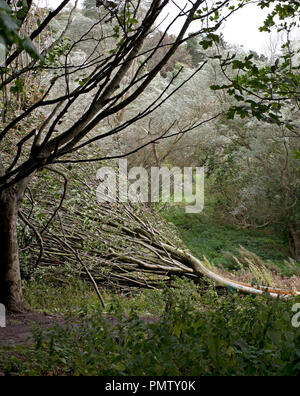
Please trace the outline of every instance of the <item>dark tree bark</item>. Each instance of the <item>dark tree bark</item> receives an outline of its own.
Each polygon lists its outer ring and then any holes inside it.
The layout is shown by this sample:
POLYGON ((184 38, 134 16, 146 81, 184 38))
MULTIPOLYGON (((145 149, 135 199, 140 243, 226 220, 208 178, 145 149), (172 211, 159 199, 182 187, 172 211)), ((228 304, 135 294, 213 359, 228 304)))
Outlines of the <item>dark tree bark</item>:
POLYGON ((22 288, 18 248, 17 229, 16 227, 19 203, 18 205, 18 192, 16 186, 14 186, 2 192, 0 196, 0 303, 4 304, 9 311, 17 312, 24 311, 25 307, 22 290, 22 288))
POLYGON ((289 229, 290 249, 293 256, 297 261, 300 261, 300 237, 299 233, 296 229, 295 225, 290 221, 289 221, 288 225, 289 229))

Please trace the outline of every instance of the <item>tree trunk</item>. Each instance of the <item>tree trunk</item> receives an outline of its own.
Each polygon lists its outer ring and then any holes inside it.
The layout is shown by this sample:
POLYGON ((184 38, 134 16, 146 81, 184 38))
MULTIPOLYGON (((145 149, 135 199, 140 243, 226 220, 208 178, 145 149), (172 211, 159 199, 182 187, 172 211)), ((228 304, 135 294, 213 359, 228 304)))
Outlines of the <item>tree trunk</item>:
POLYGON ((300 261, 300 237, 299 233, 296 229, 295 225, 290 221, 288 224, 289 229, 290 249, 293 256, 297 261, 300 261))
POLYGON ((18 247, 17 230, 16 225, 19 206, 18 199, 18 189, 16 185, 3 191, 0 195, 0 303, 5 304, 7 311, 18 312, 23 312, 26 310, 23 297, 18 247))

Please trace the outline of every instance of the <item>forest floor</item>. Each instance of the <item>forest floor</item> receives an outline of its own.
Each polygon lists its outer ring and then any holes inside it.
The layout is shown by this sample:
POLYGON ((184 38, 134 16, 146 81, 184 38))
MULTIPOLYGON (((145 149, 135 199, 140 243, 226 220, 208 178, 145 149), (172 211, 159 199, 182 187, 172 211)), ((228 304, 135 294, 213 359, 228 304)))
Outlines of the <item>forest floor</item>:
POLYGON ((0 328, 0 346, 10 346, 23 344, 31 342, 32 336, 32 329, 36 326, 40 327, 45 330, 51 327, 57 322, 62 323, 66 320, 62 317, 55 316, 44 313, 36 312, 31 312, 27 313, 13 314, 8 314, 6 319, 7 321, 5 328, 0 328))
MULTIPOLYGON (((39 312, 30 312, 28 313, 8 314, 6 320, 7 318, 6 328, 0 328, 0 348, 9 346, 13 347, 18 345, 29 344, 33 342, 33 328, 39 328, 44 331, 50 330, 52 328, 57 324, 64 325, 66 322, 66 317, 61 315, 57 316, 39 312)), ((158 316, 153 316, 139 315, 139 319, 148 323, 158 323, 160 319, 158 316)), ((118 319, 112 315, 103 314, 108 321, 112 328, 118 323, 118 319)), ((129 315, 123 315, 126 317, 129 315)))
MULTIPOLYGON (((23 288, 26 304, 32 311, 25 314, 7 314, 7 328, 0 328, 0 376, 31 375, 99 376, 126 375, 144 376, 185 375, 251 375, 299 375, 300 338, 298 329, 291 324, 294 313, 292 306, 300 299, 282 300, 270 299, 268 295, 254 297, 241 295, 227 290, 220 292, 214 286, 177 278, 172 281, 173 287, 166 286, 156 290, 133 290, 125 295, 112 290, 100 289, 106 305, 103 309, 92 286, 84 280, 71 277, 65 281, 49 276, 45 273, 38 274, 29 282, 24 282, 23 288)), ((177 226, 186 245, 199 258, 207 257, 216 268, 219 262, 231 275, 235 273, 234 263, 230 254, 239 255, 239 246, 244 246, 264 259, 265 265, 276 266, 280 276, 300 278, 300 262, 289 266, 287 248, 282 240, 271 232, 240 230, 235 227, 210 223, 204 218, 194 216, 193 220, 188 220, 182 211, 173 211, 167 215, 177 226)))
MULTIPOLYGON (((228 256, 227 251, 238 255, 238 247, 242 245, 254 252, 264 259, 271 259, 278 269, 285 276, 299 279, 300 263, 298 263, 298 268, 287 268, 285 260, 289 253, 286 246, 280 238, 271 233, 260 231, 242 230, 232 226, 223 226, 206 221, 205 217, 201 216, 188 217, 182 209, 176 208, 165 213, 167 219, 177 226, 181 236, 187 246, 195 255, 202 259, 204 255, 215 265, 221 263, 227 271, 234 271, 232 256, 228 256), (298 277, 291 271, 296 270, 298 277)), ((33 282, 33 286, 27 285, 25 292, 27 302, 33 311, 25 314, 11 314, 7 316, 7 328, 0 328, 0 347, 10 344, 17 345, 27 343, 32 336, 32 328, 37 327, 44 329, 52 328, 56 323, 64 323, 66 302, 71 312, 75 310, 87 301, 98 303, 93 290, 88 290, 84 284, 80 290, 78 284, 66 286, 59 288, 56 284, 51 287, 44 285, 40 286, 40 282, 33 282), (40 312, 42 306, 46 312, 40 312)), ((148 319, 157 317, 156 312, 151 312, 148 319)), ((143 304, 142 314, 143 310, 149 311, 147 304, 143 304)))
POLYGON ((297 300, 275 300, 266 295, 256 297, 240 295, 227 290, 220 294, 212 285, 198 285, 186 279, 175 279, 172 288, 164 287, 159 290, 139 290, 126 295, 103 290, 105 307, 104 311, 90 284, 80 280, 68 285, 62 285, 33 281, 24 288, 25 299, 32 312, 20 315, 8 315, 6 328, 0 329, 0 376, 115 376, 216 375, 299 375, 299 329, 292 326, 293 305, 297 300))
MULTIPOLYGON (((280 239, 271 234, 258 231, 241 230, 231 226, 223 226, 207 222, 200 216, 195 216, 191 221, 182 210, 173 210, 166 214, 167 219, 176 224, 185 243, 197 257, 202 258, 204 254, 213 264, 222 263, 225 269, 232 271, 232 258, 228 258, 226 251, 238 254, 237 250, 239 245, 245 246, 265 259, 271 258, 285 276, 300 279, 297 272, 298 278, 288 269, 283 261, 288 255, 288 251, 280 239)), ((44 330, 51 329, 56 323, 63 324, 65 317, 66 300, 69 311, 73 311, 88 301, 92 304, 97 304, 97 299, 94 295, 94 291, 87 288, 85 284, 80 288, 78 284, 61 287, 44 285, 39 281, 25 287, 26 300, 33 311, 25 314, 11 314, 7 316, 7 328, 0 328, 0 347, 27 344, 32 338, 32 328, 39 327, 44 330), (45 309, 45 313, 39 310, 45 309)), ((151 312, 149 305, 141 301, 142 308, 140 314, 142 319, 143 312, 147 311, 149 316, 144 319, 148 322, 152 320, 157 321, 157 312, 151 312)), ((155 306, 157 301, 152 301, 151 306, 155 306)), ((114 320, 112 315, 109 320, 113 324, 114 320)))

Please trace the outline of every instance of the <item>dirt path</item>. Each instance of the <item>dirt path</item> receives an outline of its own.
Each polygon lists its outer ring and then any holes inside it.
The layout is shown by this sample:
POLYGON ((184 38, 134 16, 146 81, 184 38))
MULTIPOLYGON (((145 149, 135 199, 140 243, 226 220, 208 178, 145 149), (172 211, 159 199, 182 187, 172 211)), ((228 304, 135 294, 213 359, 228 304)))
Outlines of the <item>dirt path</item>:
MULTIPOLYGON (((32 327, 36 324, 41 326, 44 330, 48 329, 52 327, 58 322, 62 324, 66 321, 64 317, 60 317, 48 315, 43 313, 31 312, 32 313, 18 314, 9 314, 6 319, 7 319, 6 328, 0 328, 0 348, 6 346, 14 346, 31 342, 32 338, 32 327)), ((160 317, 150 317, 141 315, 140 318, 142 320, 149 323, 156 323, 160 321, 160 317)), ((118 323, 118 319, 110 315, 104 315, 112 327, 113 328, 118 323)))
POLYGON ((35 313, 15 314, 8 314, 7 319, 6 328, 0 328, 0 348, 4 346, 24 344, 30 341, 32 334, 32 326, 35 324, 40 325, 44 329, 50 328, 58 321, 64 321, 62 319, 42 313, 35 313))

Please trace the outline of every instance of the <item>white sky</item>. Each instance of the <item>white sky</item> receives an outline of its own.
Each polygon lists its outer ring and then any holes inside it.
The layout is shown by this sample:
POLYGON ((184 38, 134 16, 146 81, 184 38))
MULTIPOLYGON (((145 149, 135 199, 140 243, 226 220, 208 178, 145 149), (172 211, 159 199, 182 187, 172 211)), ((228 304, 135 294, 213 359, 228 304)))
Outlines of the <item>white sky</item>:
MULTIPOLYGON (((254 50, 259 53, 268 53, 268 46, 270 39, 270 34, 266 33, 262 33, 258 31, 259 26, 261 26, 268 12, 267 9, 261 11, 255 4, 249 4, 244 9, 240 10, 232 15, 230 17, 223 27, 222 30, 226 41, 232 44, 242 45, 247 50, 254 50)), ((61 0, 36 0, 36 3, 42 5, 46 4, 51 7, 55 7, 61 3, 61 0)), ((176 15, 177 11, 176 7, 170 4, 168 10, 170 16, 176 15)), ((181 24, 177 24, 170 32, 176 34, 181 24)), ((297 37, 300 42, 300 35, 298 30, 297 37)), ((185 3, 185 0, 179 0, 184 3, 185 3)), ((81 4, 83 0, 79 0, 81 4)), ((196 28, 192 30, 197 30, 196 28)))
MULTIPOLYGON (((221 30, 224 35, 226 41, 232 44, 236 44, 243 45, 247 50, 252 49, 259 52, 263 52, 265 43, 269 35, 266 33, 261 33, 257 30, 264 20, 265 12, 261 12, 255 5, 250 4, 245 8, 231 15, 227 22, 223 26, 221 30)), ((177 9, 174 5, 170 5, 169 8, 170 16, 178 13, 177 9)), ((180 28, 180 22, 178 21, 177 25, 171 29, 171 33, 176 33, 180 28)), ((195 21, 191 30, 192 31, 197 31, 197 24, 195 21)))

